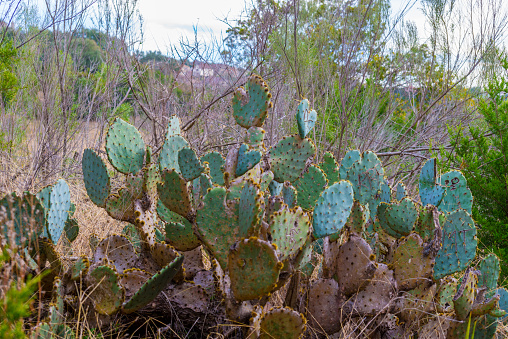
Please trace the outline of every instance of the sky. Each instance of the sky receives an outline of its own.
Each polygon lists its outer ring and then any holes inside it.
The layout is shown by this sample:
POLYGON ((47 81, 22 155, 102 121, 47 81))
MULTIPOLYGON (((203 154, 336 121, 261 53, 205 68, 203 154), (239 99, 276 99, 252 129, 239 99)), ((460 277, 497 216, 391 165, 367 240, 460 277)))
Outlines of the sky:
MULTIPOLYGON (((181 38, 193 40, 195 33, 194 28, 197 27, 198 38, 202 41, 211 41, 212 37, 220 38, 221 34, 224 36, 228 26, 219 20, 227 17, 231 20, 237 19, 245 9, 244 0, 141 0, 138 2, 140 12, 143 17, 145 38, 142 49, 146 51, 153 50, 165 53, 169 45, 176 45, 181 38)), ((411 10, 406 17, 417 23, 419 30, 424 30, 424 21, 418 3, 411 10)), ((392 0, 392 9, 394 13, 400 9, 408 0, 392 0)))

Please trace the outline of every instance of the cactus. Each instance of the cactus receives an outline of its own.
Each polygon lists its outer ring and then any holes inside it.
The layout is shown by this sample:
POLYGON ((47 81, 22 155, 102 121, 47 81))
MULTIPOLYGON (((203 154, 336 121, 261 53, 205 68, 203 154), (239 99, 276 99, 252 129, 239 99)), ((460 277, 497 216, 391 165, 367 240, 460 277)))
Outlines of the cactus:
POLYGON ((326 152, 324 156, 323 162, 318 165, 325 174, 328 181, 328 185, 330 186, 339 181, 340 180, 339 175, 339 166, 334 157, 332 153, 328 152, 326 152))
POLYGON ((332 334, 338 332, 341 327, 341 314, 336 310, 345 302, 345 298, 342 293, 337 282, 332 279, 319 279, 313 283, 308 292, 308 318, 312 327, 316 329, 321 330, 328 334, 332 334))
POLYGON ((445 194, 439 206, 440 211, 445 212, 451 212, 460 209, 465 209, 470 215, 471 213, 473 200, 471 192, 467 186, 467 182, 461 171, 451 171, 441 176, 439 180, 445 188, 445 194))
POLYGON ((165 170, 161 173, 162 183, 158 183, 158 192, 160 200, 168 209, 188 219, 190 219, 193 212, 186 180, 174 169, 168 169, 170 170, 165 170))
POLYGON ((315 124, 317 120, 317 111, 309 109, 310 104, 308 99, 302 99, 297 109, 297 113, 296 118, 298 126, 299 134, 302 139, 307 137, 308 133, 313 129, 315 124))
POLYGON ((310 221, 308 215, 299 207, 295 209, 283 209, 273 213, 270 217, 269 231, 272 237, 272 241, 277 247, 278 258, 282 261, 296 255, 300 248, 302 248, 306 242, 310 227, 310 221))
POLYGON ((323 171, 318 167, 314 165, 311 165, 301 178, 295 181, 294 185, 298 193, 298 197, 297 202, 300 207, 307 211, 309 211, 313 209, 320 195, 327 186, 327 180, 325 175, 323 171))
POLYGON ((395 192, 395 198, 398 202, 399 201, 406 197, 406 189, 405 185, 401 182, 400 182, 396 185, 395 192))
POLYGON ((297 202, 297 195, 298 195, 297 191, 294 186, 288 182, 283 183, 282 194, 284 201, 284 203, 290 207, 290 208, 294 208, 296 206, 297 202))
POLYGON ((165 224, 165 240, 178 250, 185 251, 191 250, 199 246, 200 243, 197 237, 194 233, 192 224, 185 218, 171 211, 159 201, 157 207, 157 211, 158 215, 165 224))
POLYGON ((145 151, 145 144, 140 134, 135 127, 131 125, 119 118, 117 118, 108 130, 106 138, 106 150, 109 161, 116 170, 124 174, 136 174, 141 170, 144 165, 145 151))
POLYGON ((367 203, 374 197, 381 186, 381 184, 384 180, 384 170, 380 161, 374 153, 369 151, 362 154, 361 159, 353 163, 347 172, 346 179, 350 181, 353 187, 355 197, 362 205, 367 203))
POLYGON ((83 153, 82 165, 83 177, 88 196, 97 206, 105 208, 106 204, 106 200, 110 193, 111 188, 110 185, 110 178, 108 174, 106 166, 102 160, 97 154, 96 152, 90 149, 85 149, 83 153))
POLYGON ((194 150, 188 147, 183 147, 178 153, 178 163, 181 174, 183 178, 187 181, 191 181, 199 177, 204 170, 204 169, 194 150))
POLYGON ((260 324, 260 330, 261 334, 259 338, 264 339, 272 338, 279 339, 299 339, 305 330, 306 321, 302 314, 288 308, 277 307, 269 310, 261 315, 260 324))
POLYGON ((301 175, 304 170, 308 159, 315 155, 315 146, 311 140, 307 138, 302 138, 298 135, 294 135, 285 137, 272 147, 268 154, 271 170, 274 175, 274 180, 278 182, 283 182, 288 181, 292 183, 301 175))
POLYGON ((119 310, 124 300, 124 291, 119 282, 119 276, 113 267, 102 265, 90 270, 86 278, 88 285, 95 287, 91 293, 90 297, 94 305, 95 310, 100 314, 107 315, 111 315, 119 310))
POLYGON ((439 206, 443 198, 444 194, 444 188, 436 183, 437 176, 436 163, 436 159, 432 158, 427 161, 424 165, 420 174, 419 181, 419 192, 421 201, 423 206, 430 204, 430 205, 439 206))
POLYGON ((403 198, 400 202, 389 204, 383 202, 378 206, 377 213, 380 225, 385 232, 393 237, 398 238, 409 235, 413 229, 419 215, 418 205, 409 198, 403 198))
POLYGON ((239 224, 239 236, 244 238, 246 237, 259 235, 264 209, 264 201, 263 196, 259 189, 261 188, 251 180, 247 180, 245 185, 242 189, 239 205, 238 226, 239 224))
POLYGON ((222 166, 224 165, 225 161, 221 154, 217 152, 211 152, 204 155, 200 158, 202 164, 207 162, 210 169, 210 176, 213 184, 220 185, 224 185, 224 178, 222 170, 222 166))
POLYGON ((346 180, 347 178, 347 173, 351 168, 353 164, 361 160, 361 153, 357 150, 352 150, 347 152, 341 162, 339 169, 339 179, 342 180, 346 180))
POLYGON ((239 149, 238 154, 238 162, 236 168, 236 173, 235 171, 236 176, 240 176, 244 174, 250 170, 261 161, 261 152, 257 150, 249 150, 249 146, 246 144, 242 144, 239 149))
POLYGON ((267 85, 261 77, 252 74, 246 85, 235 90, 232 104, 233 108, 233 116, 237 124, 245 128, 249 128, 253 126, 261 127, 266 119, 268 109, 272 107, 272 103, 270 101, 271 96, 267 85))

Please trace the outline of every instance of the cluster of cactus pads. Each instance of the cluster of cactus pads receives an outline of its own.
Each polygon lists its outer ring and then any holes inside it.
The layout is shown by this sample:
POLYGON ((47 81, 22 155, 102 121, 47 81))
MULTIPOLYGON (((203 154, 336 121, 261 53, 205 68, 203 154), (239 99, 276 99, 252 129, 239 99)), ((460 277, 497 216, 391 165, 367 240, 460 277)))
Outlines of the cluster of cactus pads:
POLYGON ((93 257, 80 257, 69 265, 63 264, 54 248, 63 231, 71 242, 77 233, 67 186, 63 180, 35 195, 10 195, 2 199, 5 241, 14 246, 34 245, 26 256, 38 257, 40 267, 51 271, 55 297, 47 323, 40 325, 49 333, 66 333, 59 317, 76 309, 80 291, 88 291, 89 317, 102 325, 118 313, 142 312, 155 303, 158 307, 176 307, 195 319, 204 316, 218 299, 223 318, 246 325, 245 336, 268 338, 294 338, 345 333, 344 324, 357 324, 347 329, 359 335, 384 338, 405 338, 412 336, 435 338, 464 338, 475 323, 474 338, 492 338, 507 309, 508 292, 498 287, 499 259, 491 254, 474 266, 477 244, 475 224, 471 217, 472 197, 462 173, 454 171, 438 176, 435 159, 430 159, 421 170, 419 181, 419 202, 409 197, 403 184, 388 185, 382 164, 374 152, 349 151, 339 163, 327 152, 322 163, 314 163, 317 148, 308 136, 318 119, 307 98, 300 102, 296 116, 299 133, 285 137, 266 151, 263 124, 272 105, 268 85, 258 76, 251 76, 246 85, 235 91, 232 106, 234 119, 245 131, 245 141, 229 150, 225 158, 217 151, 198 156, 182 135, 179 118, 170 117, 164 144, 157 154, 153 154, 135 127, 118 118, 110 127, 106 139, 106 150, 109 167, 98 153, 90 149, 84 150, 82 165, 84 181, 89 198, 113 218, 128 223, 123 232, 92 243, 93 257), (123 188, 113 189, 111 183, 111 167, 123 175, 123 188), (276 291, 285 298, 282 305, 274 297, 276 291), (26 222, 36 226, 30 232, 25 226, 26 222), (207 270, 204 259, 212 263, 207 270))

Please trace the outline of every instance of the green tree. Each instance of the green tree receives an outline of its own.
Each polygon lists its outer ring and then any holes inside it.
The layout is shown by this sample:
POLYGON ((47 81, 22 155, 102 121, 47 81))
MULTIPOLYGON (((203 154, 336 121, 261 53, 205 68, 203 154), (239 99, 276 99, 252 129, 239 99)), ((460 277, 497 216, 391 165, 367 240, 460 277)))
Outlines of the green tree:
POLYGON ((17 78, 14 71, 14 67, 17 59, 17 52, 11 41, 4 40, 4 41, 0 46, 0 98, 5 106, 16 94, 18 89, 17 82, 18 84, 17 78))
POLYGON ((473 217, 479 226, 479 238, 484 247, 496 253, 502 260, 502 278, 508 277, 508 96, 508 60, 506 56, 501 62, 506 75, 493 75, 493 79, 486 86, 484 96, 479 99, 478 110, 482 118, 476 126, 470 126, 467 132, 462 128, 450 129, 452 151, 442 151, 442 163, 449 168, 460 168, 467 180, 475 200, 473 207, 473 217))

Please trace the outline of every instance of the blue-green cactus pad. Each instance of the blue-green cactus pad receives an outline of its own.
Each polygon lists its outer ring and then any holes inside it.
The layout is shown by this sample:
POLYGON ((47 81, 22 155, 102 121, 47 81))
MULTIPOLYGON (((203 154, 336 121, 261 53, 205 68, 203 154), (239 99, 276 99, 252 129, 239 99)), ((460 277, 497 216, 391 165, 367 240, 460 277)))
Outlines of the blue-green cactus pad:
POLYGON ((324 156, 323 162, 318 165, 325 174, 328 181, 328 185, 330 186, 339 181, 339 166, 332 153, 328 152, 326 152, 324 156))
POLYGON ((377 193, 381 186, 382 182, 384 182, 384 170, 381 163, 376 154, 370 151, 368 151, 363 153, 363 158, 353 163, 347 174, 347 179, 351 182, 356 199, 363 205, 369 202, 377 193))
POLYGON ((183 147, 178 153, 178 162, 180 170, 182 176, 186 181, 190 181, 198 178, 200 174, 204 171, 204 167, 203 167, 194 150, 188 147, 183 147))
POLYGON ((317 200, 322 192, 323 192, 327 185, 327 181, 326 177, 324 173, 320 168, 315 165, 311 165, 301 178, 295 181, 294 185, 298 193, 297 198, 297 204, 305 210, 309 211, 313 210, 317 200))
POLYGON ((297 190, 288 182, 283 183, 282 194, 284 201, 284 203, 290 207, 290 208, 294 208, 296 206, 297 200, 297 190))
POLYGON ((434 212, 433 212, 436 207, 432 205, 427 205, 420 211, 418 220, 415 226, 415 232, 418 233, 424 242, 428 242, 433 239, 436 225, 436 221, 434 219, 434 212))
POLYGON ((181 134, 180 126, 181 124, 179 117, 175 115, 173 115, 169 118, 166 136, 166 138, 168 138, 172 136, 179 135, 181 134))
POLYGON ((445 187, 445 194, 439 206, 440 211, 445 212, 451 212, 462 208, 471 213, 473 198, 471 192, 467 186, 467 182, 461 171, 453 171, 446 173, 440 177, 440 184, 445 187))
POLYGON ((71 202, 70 199, 70 192, 68 184, 61 178, 52 188, 50 196, 50 206, 47 217, 47 225, 50 238, 55 245, 60 238, 65 226, 65 223, 68 217, 71 202))
POLYGON ((188 188, 186 181, 177 171, 173 169, 165 170, 161 173, 162 184, 158 184, 158 191, 160 200, 167 208, 176 213, 187 218, 192 210, 188 188))
POLYGON ((118 117, 108 130, 106 138, 106 145, 105 145, 108 158, 112 166, 121 173, 128 174, 128 173, 135 174, 139 172, 144 167, 145 149, 145 144, 138 130, 133 126, 118 117))
POLYGON ((443 233, 443 244, 435 260, 434 275, 434 279, 439 279, 445 276, 462 270, 469 266, 471 262, 475 257, 477 245, 477 240, 476 235, 477 231, 473 220, 467 211, 461 209, 447 214, 446 219, 442 227, 443 233))
POLYGON ((346 180, 347 178, 347 173, 354 163, 361 160, 361 155, 360 151, 356 150, 352 150, 347 152, 341 162, 339 169, 339 179, 342 180, 346 180))
POLYGON ((232 102, 233 112, 236 123, 245 128, 249 128, 253 126, 262 127, 267 115, 268 110, 271 106, 271 95, 268 86, 260 76, 256 75, 251 75, 248 80, 245 87, 241 87, 235 90, 232 102))
POLYGON ((264 137, 266 132, 262 128, 253 126, 248 129, 246 135, 245 139, 245 143, 249 145, 250 147, 251 148, 256 149, 260 149, 263 147, 264 143, 263 144, 264 137))
POLYGON ((175 169, 180 174, 180 169, 178 159, 178 155, 180 150, 188 146, 188 142, 184 138, 179 135, 173 135, 166 138, 162 148, 159 155, 159 160, 160 170, 162 171, 165 169, 175 169))
POLYGON ((222 170, 222 167, 225 163, 225 161, 221 154, 218 152, 213 151, 206 154, 201 157, 201 164, 207 162, 210 170, 210 176, 213 183, 214 184, 222 186, 224 185, 224 178, 222 170))
POLYGON ((496 255, 491 253, 487 257, 483 258, 481 262, 478 264, 477 269, 482 273, 478 277, 478 287, 486 287, 490 291, 496 289, 497 287, 500 271, 500 264, 499 259, 496 255))
POLYGON ((413 229, 416 222, 418 220, 419 212, 417 204, 409 198, 405 198, 400 201, 392 204, 382 203, 378 206, 377 213, 380 225, 385 232, 391 236, 397 238, 409 235, 413 229))
POLYGON ((271 171, 274 173, 274 179, 278 182, 286 182, 284 181, 294 182, 301 174, 304 170, 308 159, 314 156, 316 148, 312 141, 308 138, 303 139, 298 135, 291 136, 287 136, 280 140, 268 153, 271 171))
POLYGON ((353 195, 353 189, 350 182, 342 180, 323 191, 316 204, 313 216, 313 234, 315 238, 321 238, 336 233, 343 228, 349 217, 354 202, 353 195))
POLYGON ((83 153, 82 166, 84 184, 88 195, 94 204, 104 209, 106 200, 110 193, 110 178, 106 166, 100 157, 91 149, 85 149, 83 153))
POLYGON ((437 174, 436 163, 436 158, 432 158, 427 161, 424 165, 420 174, 419 181, 419 189, 420 199, 423 206, 430 205, 438 206, 441 202, 443 198, 444 194, 444 188, 436 183, 437 174))
POLYGON ((227 268, 227 260, 229 249, 239 238, 239 234, 240 230, 238 225, 239 213, 239 203, 235 200, 231 200, 227 199, 228 191, 221 187, 214 187, 204 198, 204 204, 203 208, 197 211, 196 223, 198 232, 202 240, 224 270, 227 268))
POLYGON ((238 154, 238 161, 235 174, 237 177, 242 175, 251 169, 260 162, 261 158, 261 152, 257 150, 249 150, 249 146, 246 144, 242 144, 239 149, 238 154))
POLYGON ((73 218, 68 218, 65 223, 64 228, 64 230, 66 234, 67 239, 71 242, 73 242, 77 237, 79 233, 79 226, 77 220, 73 218))
POLYGON ((310 229, 310 220, 308 215, 299 207, 292 209, 285 209, 275 212, 270 216, 269 225, 269 231, 272 237, 272 241, 277 247, 277 251, 279 260, 283 261, 294 256, 305 245, 310 229))
POLYGON ((8 244, 12 244, 16 246, 22 247, 29 243, 33 243, 39 234, 45 227, 45 210, 39 199, 34 195, 28 192, 19 197, 13 192, 0 200, 0 206, 5 207, 7 220, 13 220, 12 224, 3 222, 0 226, 0 229, 8 244), (9 229, 11 224, 14 229, 9 229))
POLYGON ((277 196, 281 194, 283 189, 283 183, 280 183, 274 180, 271 180, 269 186, 270 195, 273 196, 277 196))
POLYGON ((239 236, 245 238, 251 236, 257 236, 261 225, 264 209, 264 199, 263 194, 259 191, 259 186, 250 180, 247 180, 242 189, 239 205, 239 217, 238 221, 239 229, 239 236))
POLYGON ((391 190, 390 186, 385 182, 387 181, 383 181, 381 184, 380 190, 376 193, 372 199, 368 201, 368 208, 370 216, 372 220, 376 219, 378 207, 381 202, 390 203, 391 199, 391 190))
POLYGON ((180 255, 145 282, 137 292, 127 301, 122 306, 122 311, 128 314, 136 311, 142 308, 154 300, 161 291, 164 290, 181 268, 184 259, 183 255, 180 255))
POLYGON ((273 172, 269 171, 268 171, 261 173, 260 185, 260 189, 263 193, 264 192, 269 188, 269 186, 273 180, 274 177, 273 172))
POLYGON ((405 185, 401 182, 400 182, 396 185, 395 192, 395 198, 398 202, 399 201, 405 197, 406 197, 406 189, 405 185))
POLYGON ((298 106, 297 111, 296 117, 298 126, 299 133, 301 138, 305 138, 308 134, 314 127, 317 120, 317 113, 315 110, 311 110, 309 106, 310 106, 308 99, 303 99, 298 106))

